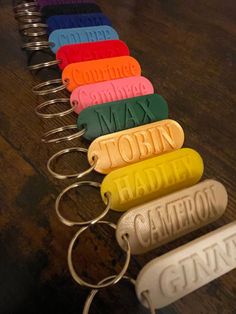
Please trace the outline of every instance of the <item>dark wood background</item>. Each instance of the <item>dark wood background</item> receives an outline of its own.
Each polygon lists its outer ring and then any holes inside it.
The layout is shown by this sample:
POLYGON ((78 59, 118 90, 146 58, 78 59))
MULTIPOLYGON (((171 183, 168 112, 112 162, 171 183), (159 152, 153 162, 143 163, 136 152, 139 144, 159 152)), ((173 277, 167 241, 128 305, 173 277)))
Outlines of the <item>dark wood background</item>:
MULTIPOLYGON (((88 291, 80 287, 72 280, 68 270, 66 257, 69 243, 77 228, 69 228, 60 223, 55 214, 54 203, 59 192, 73 181, 57 181, 48 174, 45 163, 51 154, 66 146, 78 145, 87 147, 88 143, 79 140, 58 145, 44 145, 40 140, 42 133, 54 127, 76 122, 76 117, 72 115, 66 118, 47 121, 40 120, 34 113, 35 106, 46 98, 33 96, 31 87, 47 78, 57 77, 58 73, 50 70, 33 75, 26 69, 27 57, 20 47, 24 39, 18 34, 18 26, 13 16, 11 1, 0 1, 0 78, 0 211, 1 251, 0 262, 0 314, 26 314, 49 313, 80 314, 88 291)), ((214 223, 163 247, 145 255, 132 258, 128 274, 135 278, 142 267, 153 258, 162 254, 207 232, 232 221, 236 218, 235 155, 236 120, 235 109, 235 78, 233 68, 235 60, 236 6, 235 0, 150 0, 146 1, 136 0, 101 0, 97 2, 111 19, 120 36, 129 45, 132 55, 141 62, 143 75, 149 78, 153 83, 157 92, 164 96, 169 103, 170 117, 180 122, 185 130, 186 137, 185 146, 194 148, 200 152, 205 162, 204 178, 215 178, 225 184, 229 195, 229 203, 225 215, 214 223)), ((94 282, 119 271, 124 260, 124 254, 115 242, 113 230, 106 228, 96 227, 85 233, 79 242, 74 256, 79 273, 88 280, 94 282)), ((158 312, 163 314, 214 313, 236 313, 236 269, 158 312)), ((137 301, 132 287, 123 281, 115 287, 104 290, 97 296, 90 313, 148 313, 137 301)), ((91 218, 99 212, 103 206, 97 190, 84 189, 79 192, 71 193, 66 200, 65 209, 70 216, 75 215, 81 219, 91 218)), ((56 166, 64 169, 69 164, 70 168, 85 169, 87 166, 86 157, 75 154, 56 166)), ((107 219, 116 222, 120 214, 110 213, 107 219)), ((101 182, 103 176, 92 174, 87 178, 101 182)), ((50 59, 44 53, 43 58, 50 59)), ((38 54, 34 59, 42 58, 38 54)))

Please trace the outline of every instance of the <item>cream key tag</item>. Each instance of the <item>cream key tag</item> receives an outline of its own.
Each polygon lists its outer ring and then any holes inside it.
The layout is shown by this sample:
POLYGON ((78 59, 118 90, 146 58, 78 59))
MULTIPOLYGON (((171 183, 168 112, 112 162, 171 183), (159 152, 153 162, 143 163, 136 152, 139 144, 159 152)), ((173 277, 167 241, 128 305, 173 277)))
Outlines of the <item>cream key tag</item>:
POLYGON ((235 221, 203 236, 163 255, 154 259, 145 265, 139 274, 136 281, 136 294, 143 305, 148 306, 142 296, 142 291, 147 291, 150 298, 155 309, 159 309, 168 305, 183 297, 219 277, 236 268, 236 221, 235 221))
POLYGON ((128 236, 131 249, 131 254, 142 254, 178 238, 218 219, 226 211, 228 197, 226 189, 221 183, 214 180, 206 180, 193 186, 168 195, 142 205, 135 208, 131 209, 122 215, 118 222, 116 232, 116 237, 119 244, 124 250, 126 248, 123 238, 124 233, 128 236))

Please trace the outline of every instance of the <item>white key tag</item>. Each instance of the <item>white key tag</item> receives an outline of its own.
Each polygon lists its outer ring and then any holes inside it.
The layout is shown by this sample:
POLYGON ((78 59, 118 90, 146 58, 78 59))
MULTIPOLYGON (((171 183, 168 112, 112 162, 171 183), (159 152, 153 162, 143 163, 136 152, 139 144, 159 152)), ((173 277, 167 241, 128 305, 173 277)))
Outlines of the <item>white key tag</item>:
POLYGON ((155 309, 159 309, 168 305, 232 270, 236 268, 236 221, 222 227, 163 255, 154 259, 145 265, 139 274, 136 281, 136 294, 143 305, 148 306, 142 295, 143 291, 148 291, 149 296, 155 309))

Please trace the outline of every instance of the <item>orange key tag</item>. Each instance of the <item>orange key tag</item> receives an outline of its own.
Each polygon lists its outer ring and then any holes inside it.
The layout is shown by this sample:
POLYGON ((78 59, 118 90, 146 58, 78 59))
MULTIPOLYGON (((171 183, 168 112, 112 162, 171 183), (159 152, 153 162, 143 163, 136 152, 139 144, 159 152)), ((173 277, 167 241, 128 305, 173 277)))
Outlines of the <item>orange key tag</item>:
POLYGON ((51 93, 55 93, 62 90, 66 89, 71 92, 76 88, 83 85, 90 84, 107 81, 129 77, 136 76, 141 76, 141 68, 139 62, 134 58, 130 56, 120 56, 122 57, 117 57, 101 59, 96 60, 72 63, 65 67, 62 73, 62 79, 55 79, 44 82, 39 84, 32 88, 33 92, 38 95, 46 95, 51 93), (59 86, 54 87, 54 86, 59 84, 59 86), (53 87, 47 88, 52 85, 53 87))
POLYGON ((91 165, 97 160, 94 170, 100 173, 106 174, 114 170, 152 157, 178 149, 182 147, 184 140, 184 133, 182 127, 174 120, 167 119, 160 121, 117 132, 99 137, 92 142, 88 150, 88 160, 91 165))
POLYGON ((141 76, 141 68, 137 60, 132 57, 128 56, 121 56, 123 57, 118 57, 102 59, 83 62, 73 63, 65 67, 62 73, 62 81, 70 92, 74 90, 78 86, 89 84, 116 79, 134 76, 141 76))

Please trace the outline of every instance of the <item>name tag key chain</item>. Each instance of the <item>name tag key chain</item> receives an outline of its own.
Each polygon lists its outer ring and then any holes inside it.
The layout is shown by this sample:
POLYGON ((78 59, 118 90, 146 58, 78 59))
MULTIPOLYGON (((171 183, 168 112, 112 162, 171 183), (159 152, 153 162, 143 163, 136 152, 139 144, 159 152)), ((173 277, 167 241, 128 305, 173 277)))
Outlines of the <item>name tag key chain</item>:
MULTIPOLYGON (((74 111, 74 112, 79 115, 86 109, 92 106, 96 106, 108 103, 118 104, 118 101, 125 99, 129 99, 124 106, 127 107, 127 112, 134 116, 135 121, 136 112, 132 113, 136 108, 129 108, 135 106, 130 98, 146 95, 150 95, 154 93, 154 89, 152 83, 146 78, 142 76, 130 76, 132 77, 118 79, 80 86, 75 89, 71 94, 70 98, 60 98, 47 101, 40 104, 35 108, 35 112, 39 117, 47 119, 57 117, 62 117, 74 111), (49 109, 50 106, 56 103, 69 103, 71 108, 64 111, 59 111, 52 113, 45 113, 45 108, 49 109)), ((164 106, 168 114, 168 109, 167 104, 161 105, 161 96, 157 96, 156 99, 158 109, 156 111, 152 103, 152 99, 146 99, 147 104, 142 106, 144 111, 148 111, 148 107, 152 107, 153 112, 159 111, 162 112, 164 106)), ((44 137, 43 141, 49 143, 55 140, 46 140, 47 135, 58 133, 62 128, 49 132, 44 137)), ((77 125, 70 126, 70 128, 79 129, 81 124, 77 119, 77 125)), ((112 104, 110 104, 107 109, 102 109, 108 111, 112 110, 112 104)), ((92 110, 85 112, 90 112, 89 116, 91 117, 92 110)), ((119 106, 122 106, 122 102, 119 102, 119 106)), ((166 114, 163 119, 168 117, 166 114)), ((112 111, 111 115, 115 115, 112 111)), ((142 99, 139 98, 142 104, 142 99)), ((165 103, 164 98, 162 103, 165 103)), ((154 122, 155 120, 150 121, 148 122, 154 122)), ((133 125, 138 127, 138 124, 133 125)), ((125 109, 120 108, 121 111, 125 109)), ((97 110, 94 114, 96 115, 97 110)), ((113 132, 117 129, 116 127, 113 132)), ((104 106, 100 108, 105 108, 104 106)))
POLYGON ((97 4, 93 3, 69 3, 53 5, 49 3, 47 6, 43 6, 39 11, 33 10, 34 11, 24 10, 19 10, 15 12, 15 17, 19 23, 43 23, 48 18, 52 16, 59 15, 79 14, 94 13, 100 13, 101 11, 100 7, 97 4))
POLYGON ((119 39, 117 32, 111 26, 105 25, 98 25, 94 26, 67 28, 57 29, 51 32, 48 38, 48 41, 35 41, 26 43, 22 45, 22 49, 30 52, 43 50, 42 51, 50 49, 50 51, 55 55, 60 48, 65 45, 93 42, 107 40, 114 40, 119 39))
POLYGON ((71 274, 75 281, 81 285, 86 287, 98 289, 110 286, 116 283, 123 278, 129 265, 131 254, 131 249, 128 237, 125 233, 122 238, 125 243, 126 258, 125 263, 120 273, 111 279, 96 285, 84 281, 76 272, 73 265, 72 256, 73 249, 80 235, 92 225, 96 223, 101 224, 107 224, 114 229, 117 227, 112 223, 101 221, 110 209, 121 211, 125 211, 136 204, 140 204, 177 190, 193 185, 199 181, 203 172, 203 163, 199 154, 195 150, 185 148, 140 162, 114 171, 107 175, 101 184, 89 181, 81 181, 77 182, 63 190, 57 198, 55 204, 56 212, 61 222, 68 226, 85 226, 79 229, 73 238, 69 246, 68 253, 68 263, 71 274), (62 216, 60 212, 60 206, 61 200, 66 193, 71 190, 86 185, 97 188, 101 187, 101 195, 106 205, 104 212, 97 217, 89 221, 73 221, 62 216), (155 185, 153 171, 156 171, 155 178, 159 183, 155 185), (165 172, 165 178, 161 177, 165 172))
POLYGON ((141 68, 137 60, 132 57, 128 56, 122 56, 120 57, 108 58, 89 61, 74 63, 67 65, 62 72, 62 79, 56 79, 44 82, 39 84, 32 89, 33 92, 38 95, 46 95, 51 93, 55 93, 62 90, 66 89, 71 93, 76 87, 84 85, 116 79, 121 78, 133 76, 141 76, 141 68), (44 88, 53 85, 57 84, 61 85, 47 89, 44 88))
POLYGON ((91 0, 36 0, 38 1, 25 2, 18 4, 12 8, 15 13, 22 12, 38 12, 45 7, 49 5, 59 5, 63 4, 82 3, 94 3, 97 1, 91 0))
MULTIPOLYGON (((21 34, 30 38, 34 37, 38 37, 47 35, 49 36, 53 31, 61 29, 66 29, 84 27, 94 26, 105 25, 111 26, 111 21, 102 13, 89 13, 87 14, 78 14, 62 15, 58 15, 52 16, 46 19, 45 23, 36 23, 20 25, 19 28, 21 34)), ((35 44, 34 42, 29 44, 29 46, 23 46, 28 48, 31 44, 35 44)))
POLYGON ((156 156, 181 148, 184 141, 184 134, 180 125, 175 120, 163 120, 161 121, 152 123, 98 137, 89 146, 88 150, 80 147, 66 148, 56 153, 48 160, 47 167, 50 173, 55 177, 59 179, 80 178, 88 174, 93 170, 103 174, 107 174, 116 169, 156 156), (51 167, 55 164, 59 157, 72 152, 86 153, 90 167, 90 168, 83 172, 65 175, 57 172, 51 167))
MULTIPOLYGON (((136 281, 128 278, 135 286, 136 294, 139 301, 154 314, 156 309, 160 309, 174 302, 227 273, 236 268, 236 223, 235 221, 194 240, 152 260, 144 266, 138 275, 136 281)), ((86 300, 82 314, 88 314, 90 307, 95 296, 99 290, 97 289, 91 291, 86 300)), ((69 250, 68 255, 68 263, 70 268, 71 257, 69 250)), ((111 276, 99 282, 101 283, 110 280, 111 276)), ((70 271, 74 271, 73 267, 70 271)))
POLYGON ((64 189, 57 197, 55 205, 56 212, 61 222, 69 226, 77 225, 82 226, 95 223, 103 218, 111 208, 116 211, 125 211, 133 207, 150 201, 195 184, 199 181, 203 173, 203 162, 199 154, 194 150, 187 148, 182 148, 161 155, 128 165, 113 171, 106 175, 101 184, 97 182, 85 181, 80 181, 73 184, 64 189), (84 222, 72 221, 64 217, 61 213, 61 202, 63 197, 71 190, 86 185, 100 189, 101 196, 105 204, 107 205, 105 211, 98 217, 88 222, 84 222))
MULTIPOLYGON (((113 57, 122 56, 126 56, 130 55, 129 50, 127 46, 123 41, 116 39, 119 36, 113 36, 115 40, 111 40, 93 41, 86 43, 78 43, 66 45, 63 44, 56 52, 55 60, 45 62, 28 66, 28 70, 37 70, 57 65, 61 71, 69 64, 79 62, 106 58, 113 57)), ((111 31, 107 25, 103 27, 109 31, 111 31)), ((79 32, 83 32, 84 30, 80 29, 79 32)), ((92 31, 98 31, 97 26, 96 29, 92 31)))

